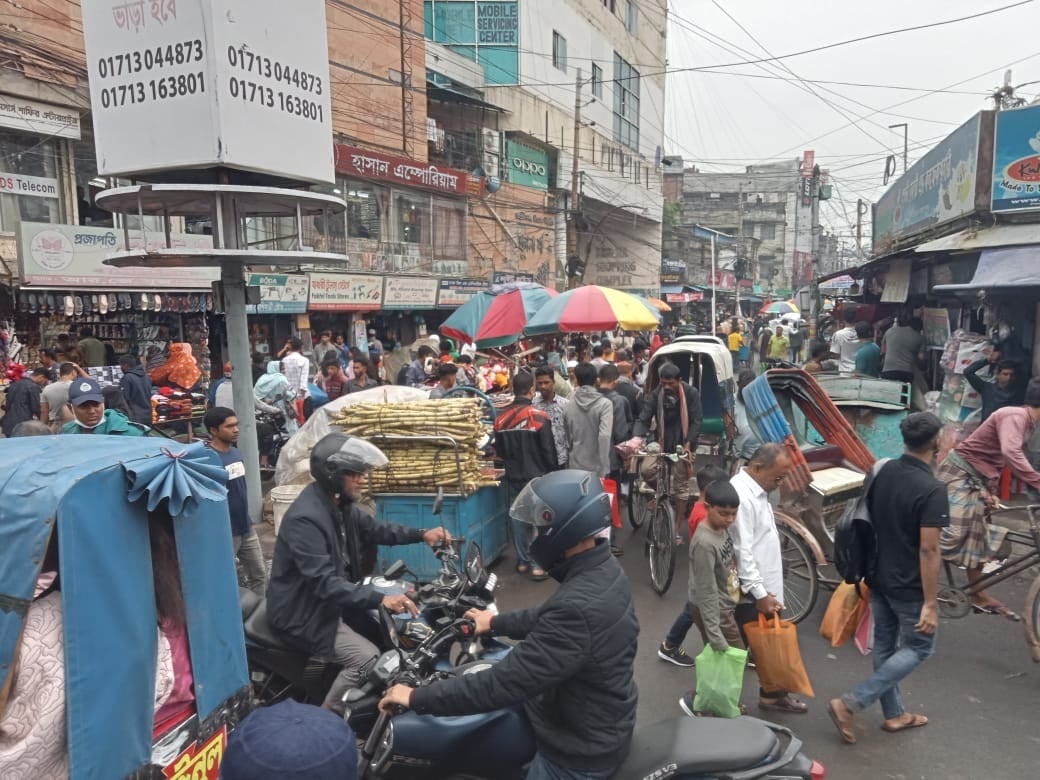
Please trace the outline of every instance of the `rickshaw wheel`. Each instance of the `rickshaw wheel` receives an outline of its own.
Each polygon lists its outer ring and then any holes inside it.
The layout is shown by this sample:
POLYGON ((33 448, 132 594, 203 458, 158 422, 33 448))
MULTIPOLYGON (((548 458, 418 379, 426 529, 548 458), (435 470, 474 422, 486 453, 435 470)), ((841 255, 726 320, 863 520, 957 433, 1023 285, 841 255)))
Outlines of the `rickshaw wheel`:
POLYGON ((819 592, 819 575, 813 555, 804 541, 792 530, 785 525, 777 524, 777 530, 780 538, 780 542, 783 570, 784 598, 784 619, 797 624, 813 611, 819 592))
POLYGON ((637 474, 635 479, 629 487, 627 499, 628 519, 633 530, 637 530, 642 527, 647 518, 651 494, 644 493, 645 485, 641 477, 637 474))
POLYGON ((669 588, 674 575, 676 552, 676 530, 674 510, 668 500, 658 501, 652 512, 648 536, 650 580, 653 588, 658 595, 664 595, 669 588))
POLYGON ((1040 575, 1033 582, 1026 599, 1025 629, 1027 642, 1030 646, 1034 662, 1040 663, 1040 575))

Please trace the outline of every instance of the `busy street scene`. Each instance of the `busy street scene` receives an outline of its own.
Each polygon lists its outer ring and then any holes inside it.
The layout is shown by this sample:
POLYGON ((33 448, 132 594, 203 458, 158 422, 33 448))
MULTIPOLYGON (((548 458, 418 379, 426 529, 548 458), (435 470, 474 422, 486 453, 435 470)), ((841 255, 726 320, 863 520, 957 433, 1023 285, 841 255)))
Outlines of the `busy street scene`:
POLYGON ((872 4, 706 0, 24 0, 0 6, 0 780, 1026 780, 1037 777, 1040 642, 1040 50, 1028 43, 1040 23, 1040 0, 878 0, 872 4))

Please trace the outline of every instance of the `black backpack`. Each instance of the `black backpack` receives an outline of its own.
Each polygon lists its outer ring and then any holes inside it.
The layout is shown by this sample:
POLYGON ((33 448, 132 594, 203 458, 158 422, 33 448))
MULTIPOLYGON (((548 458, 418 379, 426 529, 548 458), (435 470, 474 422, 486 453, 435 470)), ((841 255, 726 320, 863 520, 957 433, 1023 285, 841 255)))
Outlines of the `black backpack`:
POLYGON ((856 501, 850 503, 836 525, 834 541, 834 564, 839 574, 847 584, 856 584, 865 580, 869 582, 875 573, 878 553, 876 534, 872 522, 869 504, 869 497, 874 480, 883 467, 891 459, 885 458, 876 462, 871 470, 866 476, 862 494, 856 501))

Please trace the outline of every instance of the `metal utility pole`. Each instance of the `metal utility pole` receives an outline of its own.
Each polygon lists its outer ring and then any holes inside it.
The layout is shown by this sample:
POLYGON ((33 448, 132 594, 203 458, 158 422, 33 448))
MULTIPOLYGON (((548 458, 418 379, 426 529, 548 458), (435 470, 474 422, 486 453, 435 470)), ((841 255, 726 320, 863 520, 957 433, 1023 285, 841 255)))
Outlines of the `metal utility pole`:
POLYGON ((744 233, 743 226, 744 220, 743 197, 743 181, 738 184, 738 190, 737 219, 738 223, 737 230, 738 237, 737 242, 738 257, 734 265, 734 273, 735 289, 734 293, 735 301, 735 315, 742 316, 740 305, 740 298, 741 274, 737 273, 737 268, 743 268, 747 275, 749 268, 746 258, 746 253, 744 245, 744 233))
POLYGON ((897 123, 889 126, 889 129, 903 128, 903 172, 906 173, 908 165, 908 123, 897 123))
POLYGON ((867 205, 861 197, 857 202, 856 240, 856 251, 857 263, 862 262, 863 251, 862 246, 862 238, 863 218, 867 210, 867 205))
POLYGON ((572 165, 569 210, 569 218, 567 224, 567 263, 568 289, 576 288, 585 270, 583 266, 579 265, 577 219, 579 211, 579 155, 581 123, 581 107, 582 71, 579 67, 576 71, 572 155, 572 165))

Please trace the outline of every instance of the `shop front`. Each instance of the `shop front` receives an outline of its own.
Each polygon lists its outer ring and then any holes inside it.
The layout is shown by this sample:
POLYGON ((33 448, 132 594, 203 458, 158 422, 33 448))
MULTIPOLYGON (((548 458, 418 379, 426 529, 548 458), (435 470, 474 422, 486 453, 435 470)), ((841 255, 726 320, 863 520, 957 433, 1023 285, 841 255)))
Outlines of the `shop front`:
MULTIPOLYGON (((200 369, 209 377, 210 365, 208 313, 212 311, 211 284, 220 277, 217 269, 189 268, 167 269, 115 269, 104 264, 104 259, 122 245, 123 237, 111 228, 21 221, 18 230, 18 288, 13 330, 22 348, 16 359, 26 365, 38 365, 41 349, 76 341, 76 334, 87 328, 106 345, 107 365, 115 365, 119 355, 129 354, 141 357, 164 353, 172 342, 189 342, 200 369)), ((172 234, 174 245, 204 248, 212 245, 211 237, 191 234, 172 234)), ((145 234, 144 239, 131 233, 132 247, 164 243, 162 234, 145 234)))
POLYGON ((260 303, 247 306, 251 354, 268 357, 276 355, 288 337, 298 335, 300 322, 299 317, 307 313, 309 286, 309 278, 303 274, 253 273, 247 277, 247 285, 260 288, 260 303))

